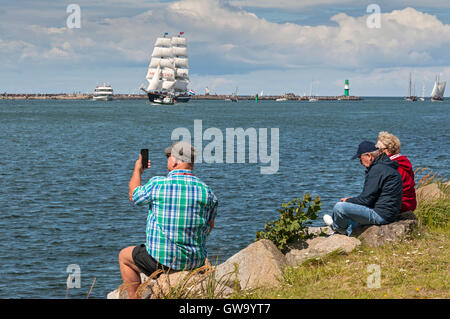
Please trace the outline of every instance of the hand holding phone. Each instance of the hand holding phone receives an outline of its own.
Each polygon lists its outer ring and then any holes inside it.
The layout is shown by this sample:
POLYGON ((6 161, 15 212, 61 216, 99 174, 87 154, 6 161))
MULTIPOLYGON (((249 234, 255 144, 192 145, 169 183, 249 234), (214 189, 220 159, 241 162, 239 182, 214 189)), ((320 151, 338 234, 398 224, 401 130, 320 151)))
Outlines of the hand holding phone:
POLYGON ((142 168, 144 169, 148 168, 148 163, 149 159, 148 155, 149 151, 148 149, 141 149, 142 163, 142 168))

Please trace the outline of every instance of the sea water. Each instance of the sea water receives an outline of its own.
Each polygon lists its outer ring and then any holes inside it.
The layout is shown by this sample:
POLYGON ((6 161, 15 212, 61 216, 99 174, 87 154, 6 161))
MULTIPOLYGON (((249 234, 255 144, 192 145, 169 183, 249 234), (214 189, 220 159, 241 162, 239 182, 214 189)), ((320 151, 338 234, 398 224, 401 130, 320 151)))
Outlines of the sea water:
MULTIPOLYGON (((230 163, 225 160, 221 163, 198 163, 194 172, 212 188, 219 200, 218 215, 207 245, 210 260, 222 262, 254 241, 256 232, 262 230, 266 223, 277 218, 280 204, 309 193, 322 199, 322 213, 329 213, 339 198, 358 195, 364 182, 364 169, 357 160, 350 160, 360 142, 367 139, 376 142, 378 132, 387 131, 397 135, 402 143, 401 152, 411 160, 414 169, 425 167, 448 179, 450 171, 448 152, 450 144, 450 102, 406 102, 399 98, 365 98, 360 101, 279 102, 271 101, 240 101, 236 103, 224 101, 192 101, 171 106, 153 105, 144 100, 119 100, 110 102, 34 100, 0 101, 0 298, 85 298, 95 278, 89 298, 103 298, 121 284, 117 253, 124 247, 144 243, 147 213, 147 207, 135 207, 128 201, 128 182, 141 148, 149 148, 152 166, 143 174, 143 182, 156 175, 167 175, 164 148, 172 144, 171 135, 176 128, 186 128, 193 133, 195 120, 201 120, 203 129, 216 128, 225 133, 227 128, 279 129, 279 167, 276 174, 261 174, 262 163, 230 163), (67 290, 67 278, 73 265, 80 267, 80 287, 67 290)), ((324 225, 320 217, 314 225, 324 225)))

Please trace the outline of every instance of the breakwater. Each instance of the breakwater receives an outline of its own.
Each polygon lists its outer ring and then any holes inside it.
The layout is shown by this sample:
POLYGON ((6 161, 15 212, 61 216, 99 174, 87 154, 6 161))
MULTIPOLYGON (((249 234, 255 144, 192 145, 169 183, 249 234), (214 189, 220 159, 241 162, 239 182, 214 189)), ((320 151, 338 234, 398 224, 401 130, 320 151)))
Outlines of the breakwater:
MULTIPOLYGON (((256 100, 256 95, 250 96, 245 96, 223 95, 196 95, 191 97, 191 99, 196 100, 234 100, 237 96, 237 100, 256 100)), ((279 99, 284 99, 294 101, 308 101, 312 97, 306 96, 298 96, 291 94, 286 95, 276 95, 258 96, 258 101, 264 100, 271 101, 275 101, 279 99)), ((335 100, 339 100, 352 101, 361 100, 360 96, 315 96, 316 99, 321 100, 328 100, 326 101, 335 100)))
MULTIPOLYGON (((16 94, 18 93, 12 94, 5 93, 0 95, 0 99, 9 100, 91 100, 94 96, 91 94, 71 94, 63 93, 41 94, 28 93, 16 94)), ((234 100, 237 96, 237 100, 255 100, 257 96, 249 96, 241 95, 243 96, 225 95, 194 95, 190 97, 193 100, 234 100)), ((258 100, 275 101, 278 99, 284 99, 294 101, 307 101, 311 98, 307 96, 296 96, 292 94, 286 95, 275 95, 258 97, 258 100)), ((114 94, 114 99, 119 100, 147 100, 147 94, 114 94)), ((332 100, 339 100, 352 101, 361 100, 361 98, 357 96, 315 96, 316 99, 329 101, 332 100)))

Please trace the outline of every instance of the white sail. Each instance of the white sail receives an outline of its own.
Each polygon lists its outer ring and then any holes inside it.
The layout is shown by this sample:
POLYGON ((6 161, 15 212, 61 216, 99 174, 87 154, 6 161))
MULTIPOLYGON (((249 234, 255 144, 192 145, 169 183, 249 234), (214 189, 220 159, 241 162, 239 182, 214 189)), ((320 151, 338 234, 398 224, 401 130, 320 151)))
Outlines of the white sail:
POLYGON ((187 48, 185 47, 173 47, 172 50, 174 56, 187 57, 187 48))
POLYGON ((172 37, 171 41, 172 45, 180 45, 185 46, 186 44, 186 39, 182 37, 178 36, 176 37, 172 37))
POLYGON ((166 67, 174 69, 174 67, 175 69, 174 60, 170 58, 152 58, 150 64, 150 68, 155 68, 159 65, 162 67, 166 67))
POLYGON ((162 71, 162 76, 163 80, 167 80, 174 81, 175 79, 175 73, 174 69, 166 67, 164 67, 162 71))
POLYGON ((158 37, 155 43, 155 46, 167 47, 171 47, 172 46, 172 42, 170 38, 166 38, 160 37, 159 39, 158 37))
POLYGON ((169 91, 173 89, 174 85, 176 82, 177 81, 164 80, 162 83, 162 90, 169 91))
POLYGON ((161 70, 159 64, 158 66, 153 77, 152 78, 147 89, 147 91, 154 91, 159 89, 160 87, 160 78, 161 70))
POLYGON ((168 47, 155 47, 152 53, 152 57, 161 57, 166 58, 171 57, 173 56, 173 52, 171 47, 167 48, 168 47))
POLYGON ((439 92, 438 83, 437 78, 434 84, 434 86, 431 93, 431 97, 437 97, 439 92))
POLYGON ((151 80, 156 72, 157 68, 153 68, 149 67, 148 70, 146 77, 147 80, 150 81, 151 81, 151 80))
POLYGON ((179 57, 174 59, 175 63, 175 67, 186 67, 187 69, 188 65, 188 59, 186 58, 179 58, 179 57))
POLYGON ((438 85, 439 93, 439 98, 443 98, 446 86, 446 81, 442 82, 441 81, 438 85))
POLYGON ((181 78, 188 78, 189 76, 189 70, 187 69, 177 68, 176 71, 176 77, 181 78))
POLYGON ((207 86, 205 89, 205 95, 209 95, 210 94, 210 90, 207 86))
POLYGON ((177 91, 183 91, 183 92, 187 91, 187 87, 189 83, 189 81, 187 80, 176 80, 175 82, 174 89, 177 91))

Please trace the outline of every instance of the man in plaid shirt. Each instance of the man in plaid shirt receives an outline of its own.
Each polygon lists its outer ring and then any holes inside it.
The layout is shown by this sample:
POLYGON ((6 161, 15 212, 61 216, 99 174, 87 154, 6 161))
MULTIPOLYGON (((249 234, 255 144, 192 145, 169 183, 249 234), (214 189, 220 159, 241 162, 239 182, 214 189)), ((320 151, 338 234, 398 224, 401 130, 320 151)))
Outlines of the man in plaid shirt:
MULTIPOLYGON (((196 153, 195 149, 189 144, 185 142, 176 142, 166 149, 167 165, 169 172, 167 177, 152 177, 145 185, 141 185, 141 176, 143 172, 141 157, 136 161, 134 171, 129 184, 129 199, 136 205, 149 205, 146 233, 146 244, 124 248, 119 254, 119 264, 122 278, 130 298, 136 298, 135 292, 140 283, 139 273, 142 272, 148 276, 159 269, 171 272, 174 271, 194 269, 203 265, 207 256, 206 245, 206 239, 213 228, 217 210, 218 201, 211 189, 192 173, 196 153)), ((149 160, 148 167, 152 166, 149 160)))

